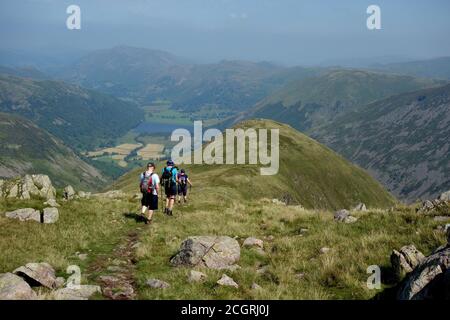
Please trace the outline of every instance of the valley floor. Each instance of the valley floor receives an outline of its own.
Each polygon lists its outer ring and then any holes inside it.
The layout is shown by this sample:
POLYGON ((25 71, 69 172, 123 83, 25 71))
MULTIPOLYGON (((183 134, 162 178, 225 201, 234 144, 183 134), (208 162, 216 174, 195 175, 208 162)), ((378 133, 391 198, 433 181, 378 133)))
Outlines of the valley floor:
MULTIPOLYGON (((225 194, 218 190, 205 196, 194 188, 190 204, 175 207, 173 217, 164 216, 160 211, 156 214, 152 225, 146 226, 134 215, 139 209, 139 202, 132 195, 118 200, 105 199, 75 200, 61 203, 59 222, 49 225, 8 219, 2 214, 0 218, 0 273, 9 272, 29 262, 47 262, 54 266, 59 276, 68 277, 66 270, 69 265, 79 265, 82 272, 82 283, 98 284, 112 296, 120 290, 134 292, 127 298, 150 299, 369 299, 381 296, 383 291, 367 289, 366 282, 369 276, 366 272, 368 266, 379 265, 382 271, 383 290, 393 286, 398 282, 391 269, 389 258, 392 250, 412 243, 424 253, 428 254, 446 241, 444 235, 435 229, 442 224, 431 217, 416 214, 412 208, 400 207, 390 211, 382 210, 373 210, 352 214, 359 218, 355 224, 336 223, 331 212, 306 210, 300 207, 294 207, 273 203, 270 199, 250 202, 235 201, 236 196, 231 193, 225 194), (252 236, 264 240, 264 253, 253 249, 241 248, 240 269, 233 272, 228 271, 200 270, 208 275, 204 283, 191 283, 187 281, 190 268, 175 268, 170 265, 169 260, 177 251, 184 238, 195 235, 224 235, 234 237, 241 243, 245 238, 252 236), (216 282, 224 273, 233 278, 239 285, 238 289, 217 286, 216 282), (154 289, 147 286, 146 281, 155 278, 171 284, 167 289, 154 289), (123 280, 119 286, 105 284, 105 275, 118 276, 123 280), (257 290, 251 289, 253 283, 257 283, 263 289, 257 290), (320 252, 323 247, 331 248, 327 253, 320 252)), ((21 201, 1 201, 0 212, 27 207, 41 208, 42 200, 21 201)), ((40 295, 45 298, 47 293, 41 288, 40 295)))

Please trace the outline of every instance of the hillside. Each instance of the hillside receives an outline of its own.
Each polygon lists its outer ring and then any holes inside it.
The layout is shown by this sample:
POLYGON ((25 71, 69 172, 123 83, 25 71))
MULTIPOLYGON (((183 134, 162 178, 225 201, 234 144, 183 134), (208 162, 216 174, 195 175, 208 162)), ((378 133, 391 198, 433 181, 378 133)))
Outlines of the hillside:
POLYGON ((389 72, 414 76, 419 77, 424 77, 429 78, 450 80, 450 57, 442 57, 433 59, 407 62, 399 63, 395 63, 376 65, 372 68, 385 72, 389 72))
MULTIPOLYGON (((261 176, 258 167, 254 165, 190 165, 186 167, 195 178, 196 190, 210 197, 212 202, 216 197, 234 197, 248 199, 275 198, 291 204, 300 204, 306 208, 327 209, 335 209, 350 208, 361 202, 365 203, 370 207, 389 207, 395 202, 394 198, 377 182, 361 169, 351 164, 330 150, 292 128, 286 125, 267 120, 249 120, 236 126, 240 128, 263 128, 280 130, 280 169, 278 174, 274 176, 261 176)), ((136 189, 136 180, 139 173, 139 169, 124 176, 114 187, 123 189, 130 192, 136 189)))
POLYGON ((320 141, 372 173, 378 180, 384 183, 397 196, 408 201, 414 201, 419 198, 424 199, 433 199, 440 193, 450 189, 450 154, 449 150, 450 124, 450 84, 442 87, 423 90, 399 95, 379 101, 362 108, 357 112, 346 115, 336 119, 332 125, 326 126, 313 130, 313 136, 320 141))
POLYGON ((62 140, 71 148, 81 150, 92 149, 100 145, 113 141, 116 137, 120 136, 138 124, 143 119, 143 112, 133 105, 103 94, 59 81, 35 80, 0 74, 0 111, 20 115, 34 122, 40 127, 46 130, 62 140))
POLYGON ((0 178, 8 178, 15 177, 19 175, 41 173, 49 175, 51 179, 59 188, 70 184, 77 188, 82 188, 85 190, 93 190, 104 184, 104 180, 99 172, 81 159, 58 139, 41 129, 31 122, 23 118, 11 114, 0 113, 0 178))
POLYGON ((354 109, 371 102, 397 94, 435 86, 443 83, 438 81, 418 79, 414 77, 393 75, 357 70, 334 70, 318 76, 295 81, 263 100, 246 113, 240 115, 238 119, 266 118, 286 123, 303 132, 328 122, 338 115, 354 109))

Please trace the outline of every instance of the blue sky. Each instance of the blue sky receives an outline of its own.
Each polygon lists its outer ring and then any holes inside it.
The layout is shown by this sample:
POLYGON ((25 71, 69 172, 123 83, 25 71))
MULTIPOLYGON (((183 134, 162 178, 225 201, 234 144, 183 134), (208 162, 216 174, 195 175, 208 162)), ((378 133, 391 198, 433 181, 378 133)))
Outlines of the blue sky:
POLYGON ((305 65, 337 62, 342 61, 375 60, 379 57, 406 58, 426 58, 450 55, 450 1, 440 0, 419 1, 387 0, 317 0, 313 1, 297 0, 127 0, 0 0, 0 29, 1 49, 54 54, 76 53, 119 45, 128 45, 165 50, 201 62, 211 62, 223 59, 267 60, 285 64, 296 64, 305 65), (81 6, 82 20, 82 30, 70 31, 65 28, 66 9, 71 3, 81 6), (366 9, 371 4, 380 5, 382 12, 382 30, 370 31, 366 28, 366 9))

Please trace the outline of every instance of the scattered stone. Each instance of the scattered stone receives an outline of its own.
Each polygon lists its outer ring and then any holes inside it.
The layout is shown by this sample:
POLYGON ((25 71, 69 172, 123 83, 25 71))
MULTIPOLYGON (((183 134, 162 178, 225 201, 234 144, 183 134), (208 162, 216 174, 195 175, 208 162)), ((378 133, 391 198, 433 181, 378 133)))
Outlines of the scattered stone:
POLYGON ((65 201, 66 200, 73 200, 76 194, 74 188, 70 185, 69 185, 65 187, 63 191, 65 201))
POLYGON ((358 218, 351 216, 349 211, 345 209, 341 209, 343 210, 336 211, 334 214, 334 217, 335 221, 339 222, 348 223, 354 223, 358 220, 356 219, 358 218))
POLYGON ((207 279, 207 275, 201 272, 193 270, 192 269, 189 273, 188 280, 190 282, 201 282, 207 279))
POLYGON ((344 223, 349 224, 357 222, 358 218, 357 218, 353 216, 348 216, 348 217, 344 219, 344 223))
POLYGON ((10 273, 6 273, 4 274, 0 274, 0 300, 33 300, 37 299, 37 295, 32 289, 29 284, 20 277, 14 274, 10 273))
POLYGON ((66 281, 65 278, 61 277, 57 277, 55 283, 55 288, 60 288, 64 287, 66 281))
POLYGON ((257 291, 262 290, 262 287, 256 283, 253 283, 251 287, 252 290, 257 291))
POLYGON ((45 208, 43 211, 43 223, 48 224, 55 223, 58 221, 59 217, 59 213, 58 209, 53 207, 48 207, 50 208, 45 208))
POLYGON ((221 278, 217 281, 217 284, 221 286, 229 286, 233 287, 238 288, 239 286, 233 279, 225 274, 223 274, 221 278))
POLYGON ((450 216, 437 216, 433 217, 433 220, 439 222, 443 222, 448 221, 450 220, 450 216))
POLYGON ((297 280, 301 280, 305 277, 305 273, 301 272, 302 273, 297 273, 296 272, 295 277, 297 280))
POLYGON ((367 211, 367 208, 365 204, 364 203, 360 203, 352 209, 355 211, 367 211))
POLYGON ((101 295, 101 290, 100 286, 92 285, 78 285, 68 288, 64 288, 58 289, 53 292, 53 298, 57 300, 87 300, 96 293, 100 293, 101 295))
POLYGON ((52 289, 56 287, 56 280, 55 271, 52 266, 47 263, 43 262, 44 263, 29 263, 14 270, 13 273, 24 278, 30 285, 38 284, 46 287, 52 289))
POLYGON ((60 207, 60 206, 55 199, 51 199, 47 200, 45 203, 44 201, 44 205, 46 205, 52 207, 60 207))
POLYGON ((260 275, 264 274, 268 272, 269 266, 267 265, 265 266, 263 266, 257 269, 256 273, 260 275))
POLYGON ((49 177, 45 175, 27 175, 24 177, 19 177, 7 180, 0 180, 0 197, 7 198, 15 198, 25 200, 30 199, 32 196, 35 197, 45 198, 47 200, 55 198, 56 194, 56 190, 52 185, 51 181, 49 177))
POLYGON ((399 251, 393 250, 390 258, 392 267, 398 276, 404 274, 409 273, 423 261, 425 257, 421 252, 416 249, 414 245, 403 246, 399 251))
POLYGON ((325 254, 329 252, 331 249, 332 248, 324 247, 319 250, 321 254, 325 254))
POLYGON ((286 202, 284 202, 278 199, 272 199, 272 203, 276 205, 286 206, 286 202))
POLYGON ((5 215, 6 217, 14 219, 17 219, 21 221, 32 221, 41 222, 41 216, 40 211, 30 208, 26 208, 24 209, 20 209, 10 212, 6 212, 5 215))
POLYGON ((262 249, 264 248, 264 242, 261 240, 254 237, 249 237, 244 240, 243 245, 245 247, 258 247, 262 249))
POLYGON ((416 210, 418 213, 423 214, 427 214, 431 212, 441 212, 450 211, 450 199, 449 201, 447 197, 448 197, 447 193, 443 193, 438 199, 432 200, 427 200, 423 202, 421 207, 416 210))
POLYGON ((78 191, 75 197, 75 198, 80 199, 89 199, 91 196, 91 192, 78 191))
POLYGON ((193 237, 190 237, 182 242, 180 250, 170 261, 173 266, 189 266, 193 267, 197 266, 201 266, 213 269, 226 269, 235 264, 240 259, 240 248, 239 244, 235 239, 225 236, 220 236, 216 237, 212 236, 197 236, 193 237))
POLYGON ((162 289, 169 288, 170 286, 170 284, 164 281, 157 279, 148 279, 146 282, 147 285, 152 288, 157 289, 162 289))
POLYGON ((450 245, 447 245, 440 248, 426 258, 418 265, 412 271, 402 282, 397 293, 397 298, 400 300, 450 300, 450 245))
POLYGON ((88 258, 88 254, 84 253, 78 253, 77 256, 80 260, 84 261, 88 258))

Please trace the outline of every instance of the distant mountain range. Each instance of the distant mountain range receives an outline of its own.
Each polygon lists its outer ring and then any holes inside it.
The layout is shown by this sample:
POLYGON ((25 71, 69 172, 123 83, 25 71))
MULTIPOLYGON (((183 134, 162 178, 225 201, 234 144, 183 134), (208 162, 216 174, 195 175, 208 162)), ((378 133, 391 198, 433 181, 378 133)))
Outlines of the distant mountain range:
POLYGON ((373 68, 380 71, 387 72, 409 75, 418 77, 422 77, 440 79, 450 80, 450 57, 442 57, 433 59, 396 63, 382 64, 374 65, 373 68))
POLYGON ((331 124, 321 127, 312 129, 312 136, 327 145, 342 155, 370 171, 378 180, 382 182, 397 196, 408 201, 435 198, 442 192, 450 189, 450 84, 441 87, 422 90, 398 95, 358 108, 356 112, 345 114, 335 119, 331 124))
POLYGON ((166 52, 154 50, 121 46, 110 49, 95 51, 83 57, 76 63, 68 66, 63 70, 54 75, 66 81, 74 83, 119 97, 129 99, 142 104, 148 104, 156 100, 170 100, 176 108, 193 111, 212 106, 224 109, 241 111, 250 107, 273 91, 280 88, 290 81, 317 74, 321 68, 286 68, 269 63, 258 63, 243 61, 224 61, 214 64, 193 64, 166 52))
POLYGON ((141 122, 143 118, 143 111, 134 105, 104 94, 59 81, 41 80, 35 80, 28 78, 22 78, 4 74, 0 74, 0 111, 17 114, 22 116, 34 122, 41 127, 61 139, 72 148, 80 150, 85 150, 110 143, 141 122))
POLYGON ((98 170, 86 163, 61 141, 40 128, 30 121, 18 116, 4 113, 0 113, 0 178, 9 178, 30 173, 35 174, 41 173, 49 175, 53 182, 60 187, 70 184, 77 188, 82 188, 86 190, 99 189, 105 184, 105 180, 98 170))

